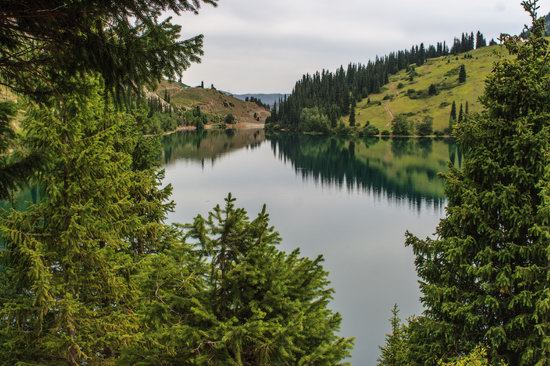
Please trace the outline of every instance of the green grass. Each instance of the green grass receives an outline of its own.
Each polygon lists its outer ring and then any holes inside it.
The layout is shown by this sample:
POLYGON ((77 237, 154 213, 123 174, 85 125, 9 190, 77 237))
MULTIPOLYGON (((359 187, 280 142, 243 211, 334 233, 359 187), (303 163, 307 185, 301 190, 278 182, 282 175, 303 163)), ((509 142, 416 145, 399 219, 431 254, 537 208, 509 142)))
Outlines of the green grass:
MULTIPOLYGON (((381 93, 373 94, 359 102, 356 109, 356 118, 362 127, 368 121, 381 130, 390 130, 393 117, 399 114, 409 114, 414 121, 420 121, 427 116, 432 116, 434 130, 442 130, 448 127, 452 101, 457 101, 457 114, 461 104, 468 102, 470 112, 479 112, 483 108, 478 98, 484 93, 484 82, 487 76, 491 73, 494 62, 505 52, 502 46, 492 46, 470 52, 471 58, 464 58, 464 54, 456 56, 448 56, 428 60, 426 64, 416 68, 417 75, 411 83, 405 70, 390 77, 390 83, 385 85, 381 93), (468 75, 467 80, 464 84, 458 84, 458 69, 464 63, 468 75), (426 96, 416 99, 411 98, 407 94, 408 89, 413 89, 417 92, 424 92, 426 96), (438 85, 438 94, 434 96, 427 96, 427 92, 430 84, 438 85), (404 85, 400 88, 398 87, 400 83, 404 85)), ((344 123, 349 124, 349 116, 344 118, 344 123)))

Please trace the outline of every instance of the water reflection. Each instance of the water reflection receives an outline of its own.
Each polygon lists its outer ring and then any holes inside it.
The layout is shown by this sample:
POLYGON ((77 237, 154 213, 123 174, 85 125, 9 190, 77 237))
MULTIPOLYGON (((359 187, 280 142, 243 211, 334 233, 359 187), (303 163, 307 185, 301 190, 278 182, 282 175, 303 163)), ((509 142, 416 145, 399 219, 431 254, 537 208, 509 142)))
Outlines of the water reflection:
POLYGON ((343 139, 335 137, 326 137, 302 135, 278 135, 270 139, 272 150, 277 157, 292 164, 296 172, 306 180, 310 179, 323 185, 332 186, 350 190, 358 189, 372 193, 377 197, 397 201, 405 201, 419 209, 423 204, 437 208, 441 208, 445 201, 443 180, 437 175, 447 170, 449 163, 461 164, 462 156, 453 142, 449 140, 413 139, 401 139, 385 140, 376 138, 364 139, 343 139))
POLYGON ((181 159, 187 160, 198 161, 202 164, 209 162, 213 165, 219 158, 230 153, 246 147, 253 149, 259 146, 265 139, 265 135, 264 130, 243 130, 236 132, 233 130, 220 131, 214 130, 212 131, 190 132, 184 132, 167 135, 162 138, 163 154, 163 161, 165 165, 169 165, 181 159))
MULTIPOLYGON (((273 135, 268 138, 272 151, 278 159, 293 166, 296 174, 306 181, 310 180, 323 186, 335 187, 351 191, 358 190, 371 193, 378 198, 404 203, 419 209, 424 205, 440 209, 445 204, 444 185, 438 174, 447 170, 449 163, 460 166, 462 162, 462 155, 455 143, 449 140, 417 139, 381 139, 377 138, 355 139, 289 134, 273 135)), ((258 148, 266 138, 264 130, 247 130, 235 132, 225 131, 184 132, 163 137, 163 158, 165 165, 170 165, 179 160, 199 162, 203 167, 206 162, 214 165, 217 160, 226 155, 244 148, 253 149, 258 148)))

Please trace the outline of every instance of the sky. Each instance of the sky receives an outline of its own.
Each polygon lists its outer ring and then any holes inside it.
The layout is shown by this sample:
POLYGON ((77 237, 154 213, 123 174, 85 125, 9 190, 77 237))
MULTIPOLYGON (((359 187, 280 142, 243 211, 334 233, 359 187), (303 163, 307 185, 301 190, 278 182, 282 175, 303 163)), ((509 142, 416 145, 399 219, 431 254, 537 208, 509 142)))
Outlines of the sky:
MULTIPOLYGON (((204 54, 201 64, 195 64, 183 75, 183 81, 191 86, 199 85, 202 80, 208 86, 213 84, 219 89, 238 94, 245 93, 289 93, 301 75, 325 69, 333 70, 350 62, 365 62, 377 55, 384 55, 392 51, 403 49, 422 42, 429 44, 444 40, 449 43, 463 32, 480 31, 489 39, 498 37, 500 33, 518 34, 529 20, 518 0, 338 0, 219 0, 219 7, 203 6, 198 16, 188 13, 174 16, 173 22, 182 25, 182 38, 188 38, 201 33, 205 36, 204 54)), ((550 0, 543 0, 541 4, 540 15, 550 13, 550 0)))

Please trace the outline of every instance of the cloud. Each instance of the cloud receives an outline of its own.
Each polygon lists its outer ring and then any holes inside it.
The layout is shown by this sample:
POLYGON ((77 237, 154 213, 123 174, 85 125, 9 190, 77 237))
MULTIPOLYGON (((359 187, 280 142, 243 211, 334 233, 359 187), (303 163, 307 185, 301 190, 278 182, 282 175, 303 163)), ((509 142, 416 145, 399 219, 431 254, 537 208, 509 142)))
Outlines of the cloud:
MULTIPOLYGON (((199 34, 205 34, 205 55, 202 63, 191 67, 184 76, 184 80, 194 86, 204 80, 206 84, 214 83, 218 88, 238 92, 289 92, 302 74, 323 69, 331 69, 350 62, 365 62, 374 57, 422 42, 431 43, 445 40, 449 42, 463 31, 483 31, 489 38, 498 36, 501 32, 518 33, 529 19, 522 11, 519 0, 463 0, 459 2, 436 0, 342 0, 338 1, 320 0, 221 0, 217 8, 205 6, 199 15, 185 14, 174 17, 174 21, 182 25, 184 38, 199 34)), ((540 13, 548 12, 547 8, 540 13)))

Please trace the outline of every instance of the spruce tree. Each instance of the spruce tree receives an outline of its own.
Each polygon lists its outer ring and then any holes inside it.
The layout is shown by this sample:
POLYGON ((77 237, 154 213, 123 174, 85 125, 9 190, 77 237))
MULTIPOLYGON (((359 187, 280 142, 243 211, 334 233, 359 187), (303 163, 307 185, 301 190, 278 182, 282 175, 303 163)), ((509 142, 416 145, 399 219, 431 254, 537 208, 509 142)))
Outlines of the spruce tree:
POLYGON ((464 117, 464 111, 463 104, 461 103, 458 116, 458 123, 461 123, 463 121, 464 117))
POLYGON ((451 109, 449 121, 449 132, 452 133, 454 125, 457 120, 457 110, 456 103, 454 100, 451 107, 451 109))
POLYGON ((458 79, 459 83, 465 83, 467 78, 466 70, 465 65, 461 65, 459 71, 459 77, 458 79))
POLYGON ((507 37, 505 45, 512 57, 499 59, 487 80, 485 93, 481 100, 486 112, 472 116, 457 129, 458 142, 466 151, 462 170, 452 169, 446 174, 448 205, 446 216, 437 227, 437 238, 421 240, 407 233, 407 243, 415 250, 417 271, 421 279, 422 300, 426 310, 423 325, 425 337, 416 338, 416 345, 422 344, 433 353, 445 358, 467 354, 479 345, 486 347, 492 362, 503 359, 509 366, 530 365, 545 366, 550 358, 550 291, 549 278, 550 158, 550 72, 549 43, 544 37, 544 22, 536 16, 537 0, 523 2, 533 21, 528 40, 524 44, 517 37, 507 37))
POLYGON ((85 79, 80 83, 79 94, 67 94, 46 100, 41 105, 29 107, 28 116, 24 122, 27 145, 40 152, 45 162, 36 175, 47 194, 44 199, 23 212, 11 211, 0 223, 0 233, 6 249, 1 252, 0 291, 0 364, 42 364, 57 365, 108 364, 114 362, 121 348, 132 339, 139 326, 137 318, 132 309, 136 297, 130 275, 135 270, 133 260, 137 253, 157 251, 158 238, 162 236, 162 226, 152 220, 162 220, 169 206, 162 203, 170 192, 156 189, 161 176, 153 174, 154 166, 145 162, 148 149, 144 144, 138 147, 138 130, 133 116, 115 112, 105 105, 103 92, 98 82, 85 79))
POLYGON ((356 114, 355 110, 356 108, 356 104, 354 100, 353 100, 351 105, 350 112, 349 123, 350 127, 355 127, 356 121, 356 114))
POLYGON ((396 303, 392 309, 392 315, 390 319, 391 327, 391 333, 386 335, 385 345, 380 347, 380 355, 377 362, 377 366, 405 366, 409 365, 409 361, 407 358, 406 335, 404 327, 399 316, 399 310, 396 303))
POLYGON ((264 207, 255 219, 250 220, 245 210, 235 207, 235 200, 229 195, 223 207, 217 206, 207 217, 197 216, 192 224, 186 226, 185 237, 172 243, 169 250, 162 255, 148 259, 139 281, 144 297, 140 314, 146 321, 138 341, 128 347, 123 357, 126 364, 215 365, 338 365, 348 356, 353 341, 337 336, 341 318, 329 308, 332 291, 328 286, 327 273, 322 266, 322 256, 312 260, 300 256, 299 251, 288 253, 278 250, 276 245, 281 241, 278 233, 269 224, 269 217, 264 207), (191 264, 182 267, 181 262, 191 264))

